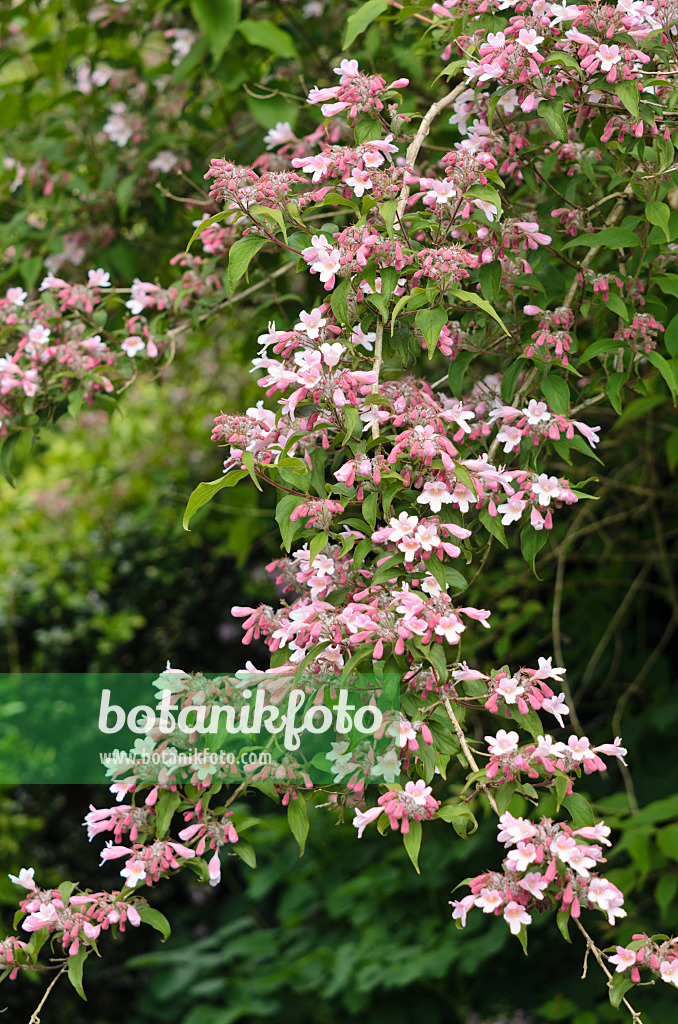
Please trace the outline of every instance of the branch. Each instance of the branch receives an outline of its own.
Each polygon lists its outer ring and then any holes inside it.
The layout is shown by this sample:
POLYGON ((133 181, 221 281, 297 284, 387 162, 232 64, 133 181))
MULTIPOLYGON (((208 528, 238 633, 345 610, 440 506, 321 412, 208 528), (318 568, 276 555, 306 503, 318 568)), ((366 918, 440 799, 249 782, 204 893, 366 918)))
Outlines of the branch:
MULTIPOLYGON (((404 170, 405 174, 413 171, 417 157, 433 121, 438 114, 452 103, 467 87, 466 82, 458 86, 447 95, 433 104, 424 116, 420 126, 406 153, 404 170)), ((400 219, 405 211, 410 193, 410 185, 405 181, 401 191, 396 209, 396 218, 400 219)))
MULTIPOLYGON (((451 721, 463 751, 471 768, 476 772, 479 771, 479 767, 469 746, 465 735, 453 711, 449 698, 445 694, 443 701, 448 715, 451 721)), ((499 810, 494 797, 486 783, 478 781, 476 786, 484 792, 494 812, 499 816, 499 810)))

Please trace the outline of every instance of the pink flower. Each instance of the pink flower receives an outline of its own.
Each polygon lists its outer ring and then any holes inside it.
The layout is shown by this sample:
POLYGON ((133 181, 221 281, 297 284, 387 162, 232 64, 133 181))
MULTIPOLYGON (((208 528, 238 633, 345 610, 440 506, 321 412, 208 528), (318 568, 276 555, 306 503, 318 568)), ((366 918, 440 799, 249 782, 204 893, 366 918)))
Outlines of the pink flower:
POLYGON ((512 900, 504 907, 503 916, 509 926, 512 935, 518 935, 521 929, 521 925, 529 925, 532 920, 531 915, 527 913, 522 905, 512 900))
POLYGON ((609 962, 616 965, 616 973, 620 973, 625 971, 630 967, 634 966, 636 962, 636 952, 617 945, 616 950, 616 954, 609 956, 609 962))
POLYGON ((121 347, 129 357, 134 357, 145 348, 145 344, 143 340, 140 336, 132 335, 126 338, 121 344, 121 347))
POLYGON ((674 958, 674 959, 663 961, 660 966, 660 975, 664 981, 678 987, 678 958, 674 958))
POLYGON ((366 825, 377 819, 383 811, 383 807, 376 806, 363 811, 356 809, 353 824, 358 830, 358 838, 361 838, 366 825))
POLYGON ((501 756, 517 750, 519 741, 519 734, 514 731, 508 732, 501 728, 494 737, 489 735, 484 737, 487 743, 490 754, 497 756, 501 756))
POLYGON ((352 188, 356 197, 358 198, 362 197, 365 191, 374 188, 368 171, 359 168, 355 168, 350 176, 346 179, 346 183, 352 188))
POLYGON ((29 890, 33 890, 37 888, 34 877, 35 868, 21 868, 18 876, 10 874, 8 876, 10 881, 29 890))

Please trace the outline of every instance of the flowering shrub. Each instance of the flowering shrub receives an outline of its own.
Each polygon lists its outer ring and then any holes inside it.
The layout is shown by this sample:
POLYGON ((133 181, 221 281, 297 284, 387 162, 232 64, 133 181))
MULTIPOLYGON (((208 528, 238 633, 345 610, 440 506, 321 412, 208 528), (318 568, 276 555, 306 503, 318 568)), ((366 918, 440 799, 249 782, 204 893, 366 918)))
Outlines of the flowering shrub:
MULTIPOLYGON (((21 335, 2 375, 10 421, 27 413, 17 394, 48 410, 78 380, 87 398, 141 354, 154 361, 166 351, 166 312, 201 315, 220 300, 222 282, 215 268, 228 255, 226 287, 231 296, 260 252, 282 250, 316 294, 288 323, 262 325, 253 367, 265 397, 241 414, 217 414, 212 439, 227 448, 222 477, 198 486, 187 503, 184 525, 222 489, 248 479, 279 491, 276 514, 285 554, 266 567, 287 596, 282 606, 235 607, 247 643, 262 639, 272 655, 270 665, 213 681, 169 668, 158 680, 183 701, 221 685, 229 695, 245 683, 261 684, 275 704, 297 686, 321 697, 368 665, 381 692, 395 679, 401 702, 392 751, 377 760, 381 794, 372 798, 361 767, 334 749, 332 781, 318 787, 341 820, 351 812, 359 839, 368 826, 398 831, 416 871, 427 821, 441 818, 462 840, 478 827, 471 801, 496 813, 506 854, 501 867, 465 880, 471 892, 453 901, 453 917, 462 928, 471 909, 502 917, 524 948, 534 915, 552 911, 565 938, 571 920, 607 977, 611 1002, 641 1019, 625 995, 643 977, 678 985, 678 940, 658 934, 600 950, 584 926, 590 910, 614 923, 626 916, 623 892, 602 873, 610 832, 576 788, 580 775, 607 770, 606 757, 625 764, 621 737, 593 746, 580 727, 563 667, 542 656, 537 665, 470 666, 467 651, 497 612, 478 606, 472 588, 494 545, 515 546, 532 569, 556 522, 589 497, 579 458, 596 460, 600 428, 586 422, 601 402, 621 413, 626 395, 678 397, 675 319, 668 320, 676 290, 673 199, 674 4, 554 4, 446 2, 403 12, 426 27, 426 45, 446 63, 441 75, 458 82, 420 116, 405 79, 367 72, 354 57, 339 60, 332 85, 313 86, 306 99, 317 121, 306 135, 278 122, 252 166, 216 156, 204 173, 218 212, 197 222, 188 247, 201 243, 208 257, 180 256, 185 277, 169 289, 138 279, 129 287, 128 319, 107 342, 82 337, 81 320, 116 298, 105 271, 90 270, 87 285, 71 285, 49 273, 42 290, 56 296, 52 306, 12 286, 4 299, 7 326, 21 335), (558 740, 547 731, 569 714, 574 732, 558 740), (455 764, 468 774, 457 786, 455 764)), ((302 854, 309 828, 310 779, 302 763, 290 761, 277 772, 253 772, 227 796, 223 778, 198 767, 185 787, 163 769, 112 766, 117 808, 92 808, 86 820, 91 838, 111 832, 101 859, 125 858, 120 893, 38 889, 28 868, 15 878, 30 894, 19 906, 30 943, 11 936, 0 947, 7 973, 36 969, 41 943, 56 937, 67 955, 62 966, 80 993, 83 963, 108 925, 148 923, 165 933, 167 923, 135 893, 184 867, 212 886, 219 883, 222 856, 232 853, 254 867, 254 849, 241 834, 254 823, 230 808, 253 785, 283 804, 302 854)), ((114 109, 102 131, 121 148, 141 129, 122 109, 114 109)), ((349 46, 388 5, 370 2, 352 13, 346 39, 349 46)), ((163 741, 151 733, 138 748, 152 751, 163 741)), ((186 39, 175 31, 178 56, 186 39)))

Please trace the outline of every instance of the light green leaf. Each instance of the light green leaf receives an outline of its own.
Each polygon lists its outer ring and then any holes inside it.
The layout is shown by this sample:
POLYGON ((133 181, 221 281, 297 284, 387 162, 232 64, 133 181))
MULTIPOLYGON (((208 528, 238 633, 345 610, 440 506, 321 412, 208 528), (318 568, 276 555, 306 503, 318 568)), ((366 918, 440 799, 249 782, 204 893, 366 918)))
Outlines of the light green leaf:
POLYGON ((458 298, 471 303, 477 306, 492 317, 502 328, 508 336, 510 333, 492 305, 480 296, 472 292, 461 289, 451 289, 451 294, 458 298))
POLYGON ((309 568, 311 567, 315 558, 324 548, 328 542, 329 538, 327 532, 322 532, 315 535, 311 540, 309 547, 309 568))
POLYGON ((180 793, 166 790, 161 793, 155 806, 156 820, 156 833, 158 839, 163 839, 169 829, 174 814, 181 802, 181 797, 180 793))
POLYGON ((214 481, 208 482, 201 482, 190 495, 183 517, 183 528, 188 531, 188 525, 197 510, 206 504, 221 490, 226 487, 232 487, 247 475, 247 470, 235 470, 214 481))
POLYGON ((423 309, 418 311, 415 316, 415 323, 423 332, 429 355, 431 359, 435 351, 440 334, 440 332, 447 322, 447 314, 440 306, 432 309, 423 309))
MULTIPOLYGON (((671 238, 669 227, 670 209, 667 204, 657 201, 652 201, 646 205, 645 211, 646 219, 652 224, 660 227, 664 233, 668 243, 671 238)), ((675 291, 670 294, 676 294, 675 291)))
POLYGON ((297 798, 293 799, 291 795, 288 805, 288 821, 290 829, 300 848, 300 857, 303 856, 310 825, 308 820, 306 804, 301 794, 297 794, 297 798))
POLYGON ((348 49, 356 39, 368 28, 370 24, 386 11, 388 10, 389 4, 386 0, 369 0, 364 4, 348 18, 346 31, 343 43, 343 50, 348 49))
POLYGON ((68 979, 80 997, 87 1002, 83 987, 82 979, 84 962, 88 954, 87 947, 81 946, 76 955, 68 957, 68 979))
POLYGON ((285 58, 300 58, 293 40, 289 34, 271 21, 266 19, 244 19, 238 26, 239 31, 250 45, 260 47, 278 56, 285 58))
POLYGON ((228 269, 228 282, 231 292, 237 283, 247 272, 250 262, 268 240, 259 236, 249 235, 235 242, 230 251, 228 269))
POLYGON ((235 31, 241 10, 241 0, 190 0, 191 11, 197 23, 208 42, 211 53, 215 63, 221 59, 235 31))
POLYGON ((674 406, 678 397, 678 378, 676 371, 675 364, 668 362, 661 354, 656 351, 651 351, 645 355, 649 362, 658 370, 668 387, 674 400, 674 406))
POLYGON ((549 408, 558 414, 567 414, 569 409, 570 394, 568 386, 563 378, 552 372, 548 374, 540 386, 542 392, 548 404, 549 408))
POLYGON ((568 143, 568 135, 567 126, 563 111, 563 100, 560 96, 556 98, 540 103, 537 109, 538 116, 543 118, 548 124, 555 137, 562 143, 568 143))
POLYGON ((537 531, 530 525, 525 525, 522 530, 520 536, 521 552, 525 560, 531 568, 536 577, 535 559, 538 552, 546 545, 548 537, 546 530, 537 531))
POLYGON ((230 210, 226 210, 220 212, 213 216, 208 218, 200 223, 196 228, 186 246, 186 253, 190 250, 192 244, 199 235, 207 228, 223 220, 232 213, 230 210))
POLYGON ((403 835, 403 841, 405 849, 417 873, 420 874, 420 870, 418 865, 418 861, 422 838, 422 829, 421 822, 413 820, 410 823, 409 831, 403 835))
POLYGON ((245 450, 242 455, 241 459, 248 473, 258 490, 262 492, 262 488, 257 477, 254 466, 254 455, 252 452, 245 450))
POLYGON ((628 112, 633 116, 636 121, 639 119, 639 95, 638 84, 636 80, 631 81, 623 80, 616 84, 615 89, 616 94, 619 98, 628 112))
POLYGON ((251 843, 239 836, 238 842, 232 845, 231 849, 251 868, 256 870, 257 865, 256 860, 256 853, 251 843))
POLYGON ((632 231, 617 227, 610 227, 600 231, 582 235, 570 240, 563 245, 563 250, 578 246, 595 247, 601 245, 612 249, 621 248, 633 248, 640 245, 641 241, 638 235, 632 231))
POLYGON ((273 220, 277 226, 281 228, 284 239, 287 241, 287 232, 285 223, 281 212, 278 208, 273 208, 257 205, 248 207, 248 214, 252 214, 253 217, 273 220))
POLYGON ((161 934, 164 941, 171 935, 171 928, 167 919, 162 913, 147 905, 139 904, 137 908, 142 922, 149 925, 161 934))

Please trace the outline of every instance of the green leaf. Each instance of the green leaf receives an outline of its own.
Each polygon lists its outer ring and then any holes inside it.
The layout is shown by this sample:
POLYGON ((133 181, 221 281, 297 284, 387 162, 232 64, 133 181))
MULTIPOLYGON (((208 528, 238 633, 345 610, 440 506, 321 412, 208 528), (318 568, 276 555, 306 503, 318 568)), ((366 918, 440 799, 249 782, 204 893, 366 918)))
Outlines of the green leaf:
POLYGON ((563 250, 578 246, 595 247, 601 245, 612 249, 621 248, 633 248, 640 245, 641 241, 638 235, 632 231, 617 227, 610 227, 597 232, 581 235, 568 241, 562 246, 563 250))
POLYGON ((666 917, 666 912, 673 903, 678 887, 678 874, 662 875, 656 885, 654 894, 656 903, 659 908, 662 919, 666 917))
POLYGON ((638 121, 639 117, 639 93, 637 81, 622 80, 616 84, 615 89, 616 94, 619 98, 628 112, 638 121))
POLYGON ((304 854, 306 840, 309 830, 309 825, 306 804, 300 793, 295 800, 291 796, 288 806, 288 821, 291 831, 299 846, 300 850, 300 858, 304 854))
POLYGON ((674 274, 664 274, 662 275, 657 275, 652 278, 653 283, 657 283, 664 294, 668 294, 678 298, 678 275, 674 274))
POLYGON ((262 492, 262 488, 256 475, 254 465, 254 453, 250 451, 244 450, 241 459, 243 464, 258 490, 262 492))
POLYGON ((409 831, 403 835, 403 841, 405 849, 417 873, 420 874, 420 870, 418 865, 418 861, 422 838, 422 827, 420 821, 412 820, 409 824, 409 831))
POLYGON ((312 566, 314 559, 325 547, 329 539, 327 532, 322 532, 315 535, 311 540, 309 547, 309 568, 312 566))
POLYGON ((540 103, 537 112, 538 116, 545 119, 555 137, 562 143, 568 143, 568 133, 567 126, 563 112, 563 98, 559 97, 554 97, 556 98, 540 103))
POLYGON ((678 378, 676 372, 675 365, 668 362, 658 351, 651 351, 645 355, 649 362, 658 369, 662 377, 667 385, 674 400, 674 406, 678 397, 678 378))
POLYGON ((391 200, 380 203, 378 211, 384 222, 386 227, 387 233, 390 239, 393 239, 394 225, 394 220, 395 214, 398 204, 396 200, 391 200))
POLYGON ((526 926, 522 924, 520 930, 517 935, 518 940, 519 940, 524 953, 527 957, 527 944, 528 942, 526 926))
POLYGON ((252 219, 261 218, 273 220, 276 226, 280 227, 285 241, 287 241, 287 230, 282 213, 279 209, 258 205, 248 206, 248 214, 252 215, 252 219))
POLYGON ((667 350, 670 355, 675 357, 678 356, 678 315, 671 319, 666 328, 664 336, 664 342, 667 350))
POLYGON ((604 338, 597 341, 588 346, 578 359, 577 364, 579 366, 597 356, 610 351, 619 349, 620 343, 611 338, 604 338))
POLYGON ((63 903, 66 905, 69 899, 77 885, 77 882, 65 881, 58 886, 58 889, 63 903))
POLYGON ((442 328, 447 324, 447 315, 445 311, 442 307, 438 307, 431 309, 423 309, 418 311, 415 316, 415 323, 423 332, 427 347, 429 356, 431 359, 436 349, 437 344, 442 328))
POLYGON ((630 317, 626 305, 619 296, 613 293, 609 293, 608 296, 607 306, 615 313, 623 318, 627 323, 630 319, 630 317))
POLYGON ((485 505, 480 511, 479 516, 480 521, 490 534, 494 537, 506 548, 508 548, 508 542, 505 535, 505 531, 499 516, 491 517, 488 509, 485 505))
POLYGON ((480 296, 472 292, 461 289, 451 289, 451 294, 458 298, 471 303, 477 306, 489 315, 500 325, 508 336, 510 333, 492 305, 480 296))
POLYGON ((220 60, 233 36, 240 16, 241 0, 190 0, 191 11, 197 23, 208 42, 211 54, 215 63, 220 60))
POLYGON ((218 213, 213 216, 208 218, 200 223, 196 228, 188 242, 186 248, 187 253, 190 249, 192 244, 195 240, 204 230, 212 225, 221 221, 231 214, 231 210, 226 210, 218 213))
POLYGON ((573 793, 564 797, 562 803, 571 815, 573 822, 573 827, 576 829, 595 825, 595 819, 592 808, 587 799, 580 794, 573 793))
POLYGON ((476 353, 469 351, 464 351, 457 354, 450 364, 448 372, 448 383, 453 394, 458 398, 462 398, 464 377, 468 368, 476 353))
POLYGON ((376 491, 370 491, 365 497, 362 504, 362 513, 365 520, 373 530, 376 525, 378 494, 376 491))
POLYGON ((444 574, 447 585, 457 592, 463 592, 468 586, 468 582, 465 578, 462 573, 450 566, 444 565, 444 574))
POLYGON ((11 486, 15 487, 14 477, 12 471, 12 466, 14 458, 19 452, 23 454, 30 450, 32 442, 32 431, 25 429, 8 434, 4 440, 4 445, 0 437, 0 471, 11 486))
POLYGON ((678 861, 678 825, 669 825, 657 832, 657 844, 660 850, 668 857, 672 860, 678 861))
POLYGON ((174 814, 181 802, 181 797, 180 793, 165 790, 161 792, 155 807, 156 819, 156 830, 158 839, 163 839, 169 829, 174 814))
MULTIPOLYGON (((645 210, 646 219, 652 224, 660 227, 664 233, 668 243, 671 239, 669 227, 670 208, 665 203, 657 201, 652 201, 646 205, 645 210)), ((670 275, 676 278, 677 283, 678 281, 676 275, 670 275)), ((675 291, 669 294, 677 294, 675 291)))
POLYGON ((570 915, 569 909, 565 910, 560 909, 557 914, 557 925, 559 930, 567 942, 571 943, 568 926, 570 915))
POLYGON ((196 512, 213 498, 222 488, 235 486, 238 482, 248 475, 246 470, 236 470, 230 472, 217 480, 209 482, 202 482, 194 489, 189 498, 183 517, 183 528, 188 531, 188 524, 196 512))
POLYGON ((565 774, 558 772, 555 777, 556 805, 556 810, 559 811, 563 801, 567 794, 569 783, 568 777, 565 774))
POLYGON ((369 25, 388 9, 389 5, 388 0, 369 0, 364 4, 348 18, 346 31, 342 48, 345 50, 349 48, 358 36, 365 32, 369 25))
POLYGON ((83 987, 82 979, 84 962, 88 954, 87 947, 81 946, 76 955, 68 957, 68 966, 67 971, 69 981, 83 1001, 87 1001, 83 987))
POLYGON ((250 45, 261 47, 278 56, 285 58, 300 58, 292 38, 288 33, 269 20, 265 19, 244 19, 238 26, 239 31, 250 45))
POLYGON ((365 142, 377 140, 381 138, 381 128, 379 122, 371 118, 367 117, 361 120, 355 125, 354 132, 356 145, 360 145, 365 142))
POLYGON ((231 849, 251 868, 256 870, 257 866, 256 859, 256 853, 251 843, 239 836, 238 842, 232 845, 231 849))
POLYGON ((525 525, 522 530, 520 536, 521 552, 525 560, 531 568, 536 577, 535 559, 538 553, 545 545, 548 539, 546 530, 537 531, 530 525, 525 525))
POLYGON ((171 928, 167 919, 162 913, 147 905, 139 904, 137 907, 142 922, 149 925, 163 936, 164 941, 171 935, 171 928))
POLYGON ((434 816, 452 824, 460 838, 466 839, 470 835, 477 830, 478 826, 477 820, 473 814, 466 806, 451 804, 443 804, 434 816))
POLYGON ((556 413, 565 415, 569 412, 570 395, 568 386, 564 379, 553 372, 549 373, 541 384, 541 390, 547 401, 549 408, 556 413))
POLYGON ((347 301, 351 285, 350 279, 346 278, 339 283, 339 284, 332 292, 330 301, 332 310, 340 325, 347 325, 349 322, 348 302, 347 301))
POLYGON ((612 374, 607 381, 607 394, 610 402, 619 416, 622 412, 621 397, 621 391, 624 385, 629 380, 629 373, 620 371, 612 374))
POLYGON ((550 54, 543 62, 545 66, 560 65, 580 72, 580 66, 576 59, 570 54, 558 51, 550 54))
POLYGON ((235 242, 230 251, 228 269, 228 286, 233 291, 234 287, 247 272, 250 262, 268 240, 259 236, 250 235, 235 242))
POLYGON ((490 203, 495 207, 497 217, 500 217, 502 212, 502 205, 500 196, 494 187, 487 185, 474 185, 468 191, 468 195, 490 203))
POLYGON ((620 972, 615 971, 609 990, 609 996, 610 1002, 615 1008, 619 1007, 625 994, 633 985, 630 975, 630 971, 620 972))
POLYGON ((481 265, 478 276, 481 288, 482 295, 490 301, 494 301, 498 296, 501 283, 501 278, 502 274, 500 261, 494 259, 492 262, 481 265))
POLYGON ((303 498, 297 495, 284 494, 278 501, 276 509, 275 518, 278 523, 284 548, 289 552, 293 539, 302 527, 302 525, 299 520, 291 521, 290 517, 294 509, 303 502, 303 498))

